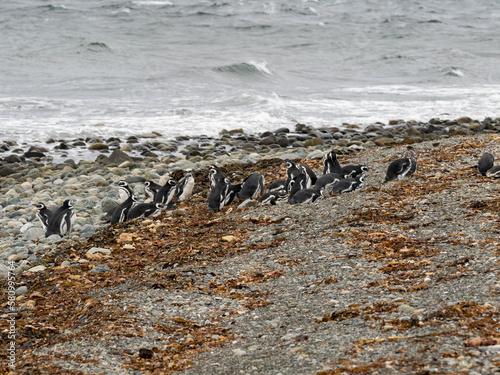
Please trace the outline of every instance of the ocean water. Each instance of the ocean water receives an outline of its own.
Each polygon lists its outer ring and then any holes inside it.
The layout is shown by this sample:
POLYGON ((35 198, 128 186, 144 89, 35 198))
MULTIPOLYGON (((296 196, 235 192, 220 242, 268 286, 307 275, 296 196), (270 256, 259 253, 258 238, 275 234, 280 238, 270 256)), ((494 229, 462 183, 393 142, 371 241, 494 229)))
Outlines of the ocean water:
POLYGON ((455 118, 464 115, 479 119, 500 116, 500 8, 495 0, 239 0, 213 1, 188 0, 14 0, 0 2, 0 126, 2 138, 34 143, 51 138, 71 138, 83 136, 124 136, 156 131, 168 139, 180 135, 216 135, 223 129, 243 128, 247 132, 255 133, 303 123, 317 127, 353 123, 364 125, 396 119, 426 121, 432 118, 455 118))

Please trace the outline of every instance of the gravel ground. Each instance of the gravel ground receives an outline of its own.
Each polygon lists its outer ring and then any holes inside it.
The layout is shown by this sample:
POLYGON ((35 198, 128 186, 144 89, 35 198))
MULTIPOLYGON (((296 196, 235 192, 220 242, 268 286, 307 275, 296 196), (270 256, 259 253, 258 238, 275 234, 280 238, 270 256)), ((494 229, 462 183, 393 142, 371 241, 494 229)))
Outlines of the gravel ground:
POLYGON ((179 374, 394 374, 398 373, 419 374, 492 374, 500 371, 498 247, 500 201, 498 197, 500 182, 480 176, 474 168, 484 149, 498 151, 499 135, 484 134, 473 137, 458 137, 415 144, 419 157, 419 168, 410 180, 382 183, 388 162, 402 153, 400 148, 378 148, 340 157, 341 164, 356 163, 370 165, 364 189, 356 192, 324 199, 308 205, 253 207, 242 210, 228 210, 217 215, 244 225, 249 234, 241 244, 241 252, 215 261, 153 267, 143 271, 156 274, 157 283, 144 284, 138 280, 129 280, 113 288, 95 288, 89 295, 116 310, 125 311, 129 319, 120 321, 121 325, 131 325, 135 334, 112 334, 96 337, 88 333, 84 324, 65 334, 76 338, 42 346, 34 351, 41 363, 51 363, 70 373, 103 374, 172 373, 159 359, 157 370, 141 369, 140 360, 154 363, 158 356, 167 356, 172 341, 189 348, 189 344, 198 340, 196 335, 183 333, 176 327, 185 326, 208 332, 211 343, 181 360, 188 368, 179 374), (147 348, 153 358, 137 356, 139 348, 147 348), (259 243, 263 245, 251 251, 244 250, 259 243))

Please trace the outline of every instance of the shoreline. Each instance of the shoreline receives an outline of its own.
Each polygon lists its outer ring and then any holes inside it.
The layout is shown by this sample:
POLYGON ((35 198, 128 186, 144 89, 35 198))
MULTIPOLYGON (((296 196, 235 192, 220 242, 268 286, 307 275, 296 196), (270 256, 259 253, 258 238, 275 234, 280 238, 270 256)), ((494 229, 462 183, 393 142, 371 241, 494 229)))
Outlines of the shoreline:
POLYGON ((126 138, 108 137, 110 138, 94 137, 67 139, 54 138, 35 144, 22 143, 6 140, 0 141, 0 160, 3 164, 36 161, 47 163, 67 163, 85 161, 95 161, 100 154, 108 156, 115 150, 122 150, 138 161, 142 158, 148 158, 167 163, 174 163, 181 160, 189 160, 194 164, 213 159, 236 152, 244 152, 264 154, 277 150, 292 148, 317 146, 361 149, 407 143, 417 143, 442 137, 458 135, 469 135, 485 132, 500 132, 500 118, 479 120, 465 116, 452 120, 442 120, 435 118, 425 122, 398 120, 390 120, 387 124, 377 123, 365 126, 354 124, 341 124, 343 126, 317 127, 301 124, 256 134, 247 134, 242 129, 222 130, 217 138, 202 135, 198 137, 180 136, 170 139, 157 132, 153 132, 131 135, 126 138))

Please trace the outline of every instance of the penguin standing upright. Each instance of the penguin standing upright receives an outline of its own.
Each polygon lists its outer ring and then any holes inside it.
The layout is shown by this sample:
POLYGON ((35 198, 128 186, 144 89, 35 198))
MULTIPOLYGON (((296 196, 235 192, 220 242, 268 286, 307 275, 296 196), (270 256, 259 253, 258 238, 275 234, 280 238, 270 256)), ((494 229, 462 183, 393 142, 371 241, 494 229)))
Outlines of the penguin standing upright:
POLYGON ((56 234, 62 237, 63 236, 71 231, 72 226, 76 220, 76 216, 73 210, 73 201, 68 199, 64 201, 62 206, 57 209, 53 214, 49 220, 47 224, 47 229, 45 235, 47 238, 51 235, 56 234))
POLYGON ((125 222, 127 219, 128 214, 131 208, 136 204, 137 204, 137 199, 135 195, 131 194, 127 200, 119 205, 114 211, 111 219, 110 224, 113 225, 119 223, 125 222))
POLYGON ((259 172, 254 172, 244 179, 241 185, 241 190, 237 194, 238 199, 255 199, 264 192, 265 178, 259 172))
POLYGON ((337 158, 336 152, 333 150, 324 155, 323 160, 322 158, 324 168, 323 171, 323 175, 333 173, 341 174, 342 170, 342 168, 337 158))
POLYGON ((299 167, 304 174, 306 175, 307 179, 307 188, 309 188, 315 184, 317 180, 317 177, 314 171, 306 164, 300 164, 299 167))
POLYGON ((52 216, 53 216, 53 212, 49 209, 48 209, 44 203, 39 202, 34 205, 37 209, 37 214, 36 214, 39 220, 42 225, 43 229, 47 230, 49 221, 52 216))
POLYGON ((302 171, 298 168, 294 162, 290 161, 289 161, 285 163, 287 178, 285 184, 285 191, 286 189, 289 193, 290 192, 291 186, 291 181, 295 179, 295 177, 302 173, 302 171))
POLYGON ((190 198, 192 194, 195 182, 194 178, 192 174, 192 173, 187 172, 184 176, 179 182, 176 187, 175 192, 175 200, 180 202, 186 200, 190 198))
POLYGON ((228 188, 231 182, 226 178, 222 179, 219 179, 211 190, 209 195, 208 200, 209 211, 214 211, 216 212, 221 210, 224 206, 228 188))
POLYGON ((173 179, 169 179, 160 189, 155 196, 154 204, 155 203, 159 203, 164 205, 168 207, 173 205, 172 200, 174 196, 175 193, 176 183, 173 179))
POLYGON ((290 199, 299 191, 307 188, 307 184, 308 178, 306 174, 302 173, 298 174, 300 175, 295 176, 295 178, 290 182, 291 186, 289 190, 289 199, 290 199))
POLYGON ((149 180, 146 180, 144 183, 144 187, 146 195, 150 198, 154 200, 157 193, 161 188, 163 186, 161 185, 149 180))
POLYGON ((213 189, 216 184, 219 180, 224 179, 226 178, 225 174, 216 166, 214 165, 210 167, 209 171, 210 189, 213 189))
POLYGON ((127 182, 123 180, 121 180, 117 183, 119 187, 120 204, 121 203, 122 203, 128 199, 133 192, 132 191, 127 182))

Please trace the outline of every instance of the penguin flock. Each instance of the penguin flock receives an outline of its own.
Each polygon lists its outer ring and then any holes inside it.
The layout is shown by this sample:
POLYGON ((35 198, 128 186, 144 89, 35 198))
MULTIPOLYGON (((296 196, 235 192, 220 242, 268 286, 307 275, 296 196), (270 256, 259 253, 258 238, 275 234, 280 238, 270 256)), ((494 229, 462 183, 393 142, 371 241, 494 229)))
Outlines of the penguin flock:
MULTIPOLYGON (((174 201, 180 202, 188 199, 192 194, 195 182, 192 173, 187 172, 184 176, 178 183, 168 175, 165 185, 157 184, 149 180, 144 182, 144 188, 146 200, 149 198, 153 202, 140 202, 126 181, 122 180, 118 181, 118 192, 121 203, 107 211, 105 215, 101 217, 102 221, 110 223, 112 225, 135 219, 139 219, 160 214, 162 210, 175 208, 174 201)), ((73 201, 68 199, 59 207, 53 213, 44 203, 40 202, 33 204, 37 209, 37 216, 45 231, 45 237, 55 234, 62 237, 71 232, 72 227, 76 220, 76 215, 73 209, 73 201)))
POLYGON ((323 173, 319 178, 313 169, 306 164, 297 164, 292 161, 285 162, 286 172, 286 178, 272 182, 265 190, 265 178, 259 172, 253 172, 240 183, 234 185, 223 172, 216 166, 212 166, 209 171, 210 191, 208 198, 208 206, 210 211, 219 211, 225 206, 229 204, 236 198, 244 200, 248 199, 257 200, 257 206, 268 204, 273 205, 288 203, 292 205, 310 203, 330 195, 348 193, 362 188, 368 167, 364 165, 351 165, 341 166, 337 158, 336 152, 332 150, 323 157, 323 173))
MULTIPOLYGON (((323 167, 320 175, 306 164, 297 164, 292 161, 285 161, 286 178, 272 182, 265 188, 266 182, 264 176, 255 171, 238 183, 232 183, 219 167, 214 165, 209 168, 208 175, 210 187, 208 195, 208 211, 218 212, 232 203, 235 199, 256 201, 257 206, 289 203, 293 205, 311 203, 330 196, 352 192, 363 188, 366 175, 369 170, 368 166, 352 164, 341 166, 334 149, 323 156, 322 161, 323 167)), ((176 181, 168 175, 164 185, 148 180, 144 182, 145 202, 140 202, 126 181, 120 180, 117 184, 121 203, 109 210, 100 220, 113 224, 159 215, 163 210, 176 208, 175 203, 185 201, 191 197, 195 183, 193 174, 188 172, 180 181, 176 181)), ((55 234, 62 236, 70 232, 76 219, 72 200, 67 199, 60 207, 52 211, 42 202, 35 203, 38 218, 46 232, 45 237, 55 234)), ((387 168, 384 183, 411 177, 417 170, 417 154, 413 146, 408 146, 399 158, 390 162, 387 168)), ((492 178, 500 178, 500 165, 495 165, 493 155, 489 152, 485 152, 478 161, 477 168, 481 175, 492 178)))

